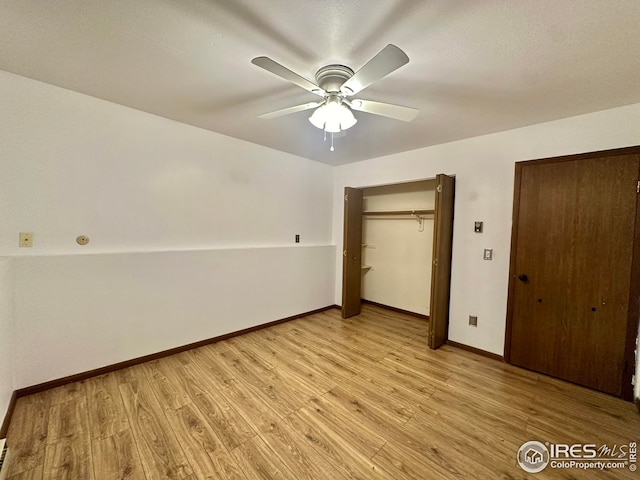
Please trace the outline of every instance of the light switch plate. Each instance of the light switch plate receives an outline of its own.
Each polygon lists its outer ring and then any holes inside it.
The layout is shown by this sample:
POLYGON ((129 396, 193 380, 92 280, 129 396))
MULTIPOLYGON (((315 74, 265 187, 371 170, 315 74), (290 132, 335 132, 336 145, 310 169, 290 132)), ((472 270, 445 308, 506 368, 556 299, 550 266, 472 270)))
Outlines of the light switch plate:
POLYGON ((492 260, 492 256, 493 250, 491 249, 484 249, 484 254, 483 259, 486 260, 492 260))
POLYGON ((19 235, 19 247, 32 247, 33 239, 33 234, 29 232, 20 232, 19 235))

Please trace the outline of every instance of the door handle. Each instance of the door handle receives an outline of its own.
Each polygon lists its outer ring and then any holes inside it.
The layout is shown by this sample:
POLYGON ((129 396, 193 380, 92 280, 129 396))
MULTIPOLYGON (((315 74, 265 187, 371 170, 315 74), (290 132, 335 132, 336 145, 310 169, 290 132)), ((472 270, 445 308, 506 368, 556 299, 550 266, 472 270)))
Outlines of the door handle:
POLYGON ((525 283, 528 282, 528 276, 526 274, 522 274, 518 276, 518 278, 519 280, 525 283))

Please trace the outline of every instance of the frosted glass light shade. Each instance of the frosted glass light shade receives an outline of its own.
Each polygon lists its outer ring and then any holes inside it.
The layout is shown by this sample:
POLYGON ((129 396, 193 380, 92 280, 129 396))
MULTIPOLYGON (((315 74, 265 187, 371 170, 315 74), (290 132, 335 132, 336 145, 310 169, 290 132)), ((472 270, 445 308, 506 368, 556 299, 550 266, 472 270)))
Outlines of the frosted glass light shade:
POLYGON ((326 122, 326 105, 321 105, 323 106, 318 107, 309 118, 309 121, 316 127, 323 130, 326 122))
POLYGON ((346 130, 350 128, 356 124, 357 120, 350 109, 347 106, 343 105, 341 118, 340 119, 340 125, 342 130, 346 130))
POLYGON ((352 127, 358 121, 349 108, 338 100, 332 100, 330 97, 325 104, 317 108, 309 118, 309 120, 314 126, 327 132, 331 132, 336 133, 352 127))

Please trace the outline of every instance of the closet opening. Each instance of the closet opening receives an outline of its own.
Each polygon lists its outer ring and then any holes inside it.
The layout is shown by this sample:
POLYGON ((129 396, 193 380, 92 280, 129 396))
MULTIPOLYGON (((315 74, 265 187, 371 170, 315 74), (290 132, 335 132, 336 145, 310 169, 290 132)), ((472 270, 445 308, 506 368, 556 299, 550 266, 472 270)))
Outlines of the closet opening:
POLYGON ((343 258, 343 319, 359 314, 362 301, 405 312, 430 320, 430 347, 435 348, 446 342, 448 325, 449 295, 455 178, 441 173, 434 179, 387 185, 345 189, 344 245, 343 258))

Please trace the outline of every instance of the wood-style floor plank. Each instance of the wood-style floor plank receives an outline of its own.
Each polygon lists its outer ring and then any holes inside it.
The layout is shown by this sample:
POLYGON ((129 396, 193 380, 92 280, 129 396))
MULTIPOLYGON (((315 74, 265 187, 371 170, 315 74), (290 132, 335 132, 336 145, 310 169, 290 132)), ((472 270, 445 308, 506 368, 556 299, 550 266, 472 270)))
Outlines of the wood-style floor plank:
POLYGON ((18 400, 7 435, 8 444, 11 449, 11 462, 7 465, 8 471, 8 476, 14 476, 18 479, 19 474, 26 474, 21 478, 37 478, 37 472, 41 472, 44 464, 45 450, 49 421, 49 415, 51 399, 47 392, 26 396, 18 400))
POLYGON ((170 409, 166 413, 168 421, 183 449, 196 478, 201 480, 210 479, 247 480, 237 464, 199 410, 190 403, 175 410, 170 409))
POLYGON ((236 383, 235 372, 230 372, 215 361, 216 353, 221 351, 219 347, 223 342, 219 344, 204 346, 187 352, 192 360, 192 364, 202 370, 206 377, 215 380, 215 382, 223 387, 236 383))
POLYGON ((371 428, 329 402, 323 396, 311 400, 311 406, 307 409, 299 410, 307 416, 314 416, 319 421, 325 424, 332 430, 339 431, 341 435, 354 445, 357 445, 358 450, 362 452, 370 458, 387 442, 387 439, 371 428))
POLYGON ((321 417, 312 413, 306 408, 302 408, 284 420, 293 429, 301 433, 307 444, 329 459, 338 471, 347 478, 354 478, 388 480, 392 480, 393 476, 376 466, 371 460, 371 456, 360 449, 358 444, 351 441, 348 435, 343 435, 343 428, 334 428, 321 417))
POLYGON ((256 436, 240 445, 231 452, 240 467, 246 476, 248 480, 297 480, 295 476, 271 449, 260 436, 256 436))
POLYGON ((120 390, 145 473, 148 479, 184 479, 193 473, 174 432, 167 423, 163 409, 157 401, 145 380, 137 380, 120 385, 120 390))
POLYGON ((45 480, 43 469, 44 468, 43 464, 38 466, 9 477, 12 480, 45 480))
POLYGON ((427 348, 428 321, 365 304, 361 315, 344 320, 337 310, 323 312, 164 358, 19 399, 8 434, 9 449, 8 480, 77 479, 111 480, 206 479, 256 480, 330 480, 529 479, 638 479, 637 474, 626 470, 590 471, 548 468, 532 477, 520 468, 515 458, 519 448, 525 441, 619 445, 638 440, 640 420, 634 404, 449 346, 433 351, 427 348))
POLYGON ((115 433, 111 436, 95 438, 92 442, 92 449, 94 461, 94 470, 96 473, 97 480, 103 478, 129 480, 144 480, 146 479, 135 441, 130 430, 126 429, 115 433))
POLYGON ((219 382, 208 374, 209 370, 196 364, 181 366, 180 373, 181 381, 194 403, 228 450, 231 450, 253 437, 257 433, 233 406, 229 402, 222 392, 228 385, 218 378, 219 382))
POLYGON ((67 479, 71 480, 81 478, 89 480, 94 479, 93 459, 89 426, 88 409, 86 396, 71 395, 71 399, 51 406, 50 410, 43 471, 52 478, 67 479))
POLYGON ((190 397, 182 386, 178 377, 178 369, 184 365, 173 357, 162 358, 162 361, 153 361, 142 364, 148 381, 153 386, 153 390, 157 393, 158 399, 163 406, 167 409, 177 409, 185 406, 191 403, 190 397))
MULTIPOLYGON (((373 459, 374 463, 378 465, 386 471, 393 475, 396 480, 429 480, 460 479, 469 478, 464 475, 464 471, 457 466, 452 464, 436 450, 431 452, 431 456, 425 456, 411 449, 405 449, 397 445, 393 442, 387 442, 378 452, 373 459)), ((474 478, 484 478, 479 476, 474 478)))
POLYGON ((88 403, 91 407, 88 412, 90 424, 91 435, 93 439, 110 437, 126 430, 130 428, 128 420, 120 394, 118 380, 114 374, 107 374, 95 377, 85 382, 88 403))
POLYGON ((344 476, 333 466, 331 461, 324 457, 313 448, 306 448, 301 434, 297 432, 285 422, 271 424, 260 432, 260 435, 281 460, 295 476, 296 480, 309 480, 322 479, 345 480, 344 476))

